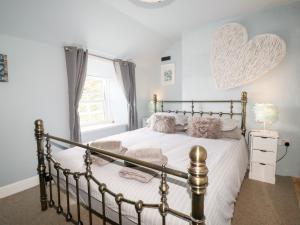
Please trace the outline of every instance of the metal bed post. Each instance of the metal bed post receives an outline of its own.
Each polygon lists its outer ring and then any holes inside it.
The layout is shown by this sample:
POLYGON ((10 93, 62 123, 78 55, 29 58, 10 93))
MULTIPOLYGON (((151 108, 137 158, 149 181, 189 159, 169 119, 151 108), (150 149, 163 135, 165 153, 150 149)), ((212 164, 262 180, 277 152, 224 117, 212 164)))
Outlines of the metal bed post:
POLYGON ((246 112, 247 114, 246 110, 248 98, 247 97, 247 92, 243 91, 241 95, 242 112, 242 123, 241 127, 242 131, 242 133, 245 137, 246 131, 246 112))
POLYGON ((47 205, 47 201, 46 182, 46 169, 44 157, 44 128, 43 121, 41 120, 36 120, 35 123, 35 134, 37 146, 38 168, 37 166, 37 169, 39 177, 40 190, 40 194, 41 210, 43 211, 47 210, 48 206, 47 205))
POLYGON ((191 208, 191 225, 205 225, 204 206, 204 197, 206 192, 206 188, 208 184, 208 179, 207 175, 208 171, 205 161, 207 157, 207 153, 205 149, 201 146, 194 146, 190 152, 189 156, 190 158, 190 165, 188 171, 189 175, 188 180, 192 194, 191 199, 192 197, 191 208))
POLYGON ((154 112, 156 113, 157 111, 157 96, 155 93, 153 96, 154 112))

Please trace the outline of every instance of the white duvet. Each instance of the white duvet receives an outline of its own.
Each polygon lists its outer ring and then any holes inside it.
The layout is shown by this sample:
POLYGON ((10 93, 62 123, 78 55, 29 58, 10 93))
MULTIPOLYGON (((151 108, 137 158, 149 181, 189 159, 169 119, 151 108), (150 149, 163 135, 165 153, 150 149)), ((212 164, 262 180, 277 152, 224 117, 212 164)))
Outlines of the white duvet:
MULTIPOLYGON (((205 208, 206 224, 211 225, 226 225, 230 224, 234 209, 234 204, 246 171, 248 162, 248 153, 244 138, 240 140, 224 139, 220 139, 216 140, 190 137, 183 133, 167 134, 155 132, 148 128, 144 128, 108 137, 101 140, 118 140, 122 141, 122 145, 130 150, 137 149, 143 147, 159 147, 168 158, 168 167, 174 168, 182 171, 186 171, 189 164, 189 159, 188 155, 190 150, 193 145, 201 145, 206 148, 208 155, 206 163, 209 170, 208 176, 209 182, 205 199, 205 208)), ((92 166, 93 175, 102 183, 105 183, 109 189, 116 193, 123 193, 124 197, 135 201, 142 200, 146 203, 160 203, 159 186, 160 180, 156 178, 145 184, 137 181, 122 178, 117 174, 121 168, 119 164, 113 163, 100 167, 95 162, 92 166)), ((168 204, 172 208, 189 215, 191 202, 187 184, 185 180, 169 176, 170 180, 169 185, 168 204)), ((84 149, 77 147, 58 152, 54 154, 54 158, 61 163, 63 167, 80 172, 85 170, 83 159, 84 149)), ((156 225, 161 224, 161 217, 157 209, 144 209, 142 212, 142 224, 147 225, 156 225)), ((122 214, 132 224, 136 223, 137 217, 136 212, 133 206, 124 203, 122 206, 122 214)), ((174 225, 183 225, 189 223, 169 214, 167 217, 167 224, 174 225)), ((106 206, 111 211, 117 212, 117 206, 113 197, 106 196, 106 206)), ((96 184, 92 184, 92 190, 93 202, 101 202, 101 195, 96 184)), ((80 187, 82 193, 86 192, 86 182, 83 177, 80 181, 80 187)), ((97 204, 97 211, 101 211, 101 204, 97 204)), ((86 196, 81 196, 81 201, 86 201, 86 196)))

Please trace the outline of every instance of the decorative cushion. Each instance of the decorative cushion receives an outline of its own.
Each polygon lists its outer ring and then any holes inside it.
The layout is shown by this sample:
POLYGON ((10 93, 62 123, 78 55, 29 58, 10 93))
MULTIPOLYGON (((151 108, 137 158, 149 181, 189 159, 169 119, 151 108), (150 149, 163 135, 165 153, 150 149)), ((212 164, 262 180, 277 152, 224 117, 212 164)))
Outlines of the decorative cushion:
POLYGON ((181 125, 183 126, 187 124, 188 123, 188 119, 187 116, 186 116, 182 114, 173 113, 163 112, 158 112, 153 114, 147 119, 146 123, 151 127, 151 125, 155 116, 157 115, 166 116, 170 116, 175 117, 176 126, 177 125, 181 125))
POLYGON ((176 126, 175 117, 171 116, 155 115, 153 121, 152 119, 152 123, 151 128, 155 131, 161 132, 164 133, 175 133, 176 131, 176 126))
POLYGON ((195 117, 191 117, 188 124, 187 134, 190 136, 201 138, 205 138, 216 139, 220 137, 221 137, 221 129, 222 123, 221 125, 221 120, 217 118, 211 118, 195 117))

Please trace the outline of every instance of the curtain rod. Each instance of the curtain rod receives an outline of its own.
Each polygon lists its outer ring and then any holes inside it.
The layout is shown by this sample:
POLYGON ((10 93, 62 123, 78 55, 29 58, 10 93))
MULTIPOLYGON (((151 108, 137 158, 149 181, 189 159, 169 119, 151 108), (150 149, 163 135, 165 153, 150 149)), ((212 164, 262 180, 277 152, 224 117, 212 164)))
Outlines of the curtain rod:
MULTIPOLYGON (((100 58, 110 61, 114 61, 114 59, 102 56, 90 53, 88 53, 88 55, 100 58)), ((69 47, 67 46, 63 48, 67 51, 69 51, 69 47)))
POLYGON ((110 61, 114 61, 114 59, 109 58, 102 56, 97 55, 89 53, 88 54, 88 55, 100 58, 110 61))

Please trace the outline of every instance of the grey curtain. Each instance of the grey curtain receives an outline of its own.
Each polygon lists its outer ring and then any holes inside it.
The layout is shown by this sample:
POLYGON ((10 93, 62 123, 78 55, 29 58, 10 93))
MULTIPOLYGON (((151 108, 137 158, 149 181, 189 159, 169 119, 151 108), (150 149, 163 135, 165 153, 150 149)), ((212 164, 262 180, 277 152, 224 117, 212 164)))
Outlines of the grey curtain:
POLYGON ((120 84, 124 92, 128 105, 128 111, 129 115, 128 120, 128 128, 129 130, 133 130, 138 128, 137 110, 136 103, 136 93, 135 72, 135 65, 134 63, 120 60, 114 60, 114 65, 117 77, 120 84))
POLYGON ((66 64, 67 70, 68 82, 69 104, 69 109, 70 137, 72 141, 81 142, 81 138, 80 121, 78 110, 79 103, 82 93, 86 77, 87 63, 88 55, 88 51, 75 47, 67 46, 63 49, 65 49, 66 64))

